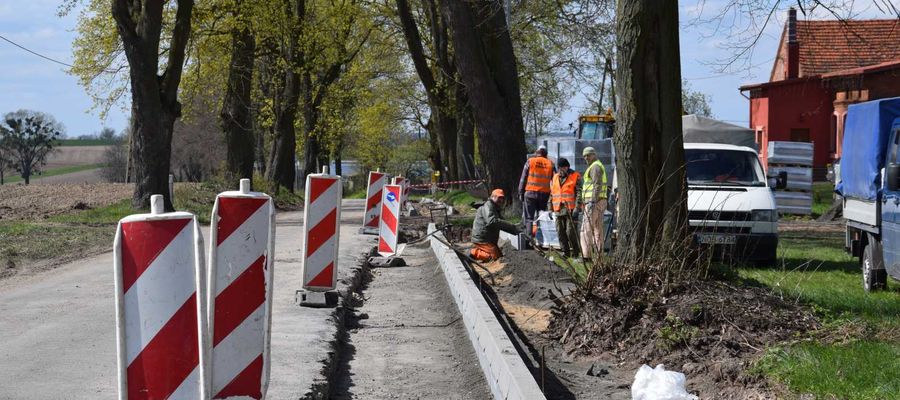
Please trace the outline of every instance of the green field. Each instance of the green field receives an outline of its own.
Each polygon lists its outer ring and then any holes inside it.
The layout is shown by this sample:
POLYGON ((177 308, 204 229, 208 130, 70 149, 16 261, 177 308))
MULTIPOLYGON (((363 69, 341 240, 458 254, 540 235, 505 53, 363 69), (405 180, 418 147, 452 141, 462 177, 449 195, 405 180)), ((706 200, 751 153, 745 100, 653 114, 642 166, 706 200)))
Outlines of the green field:
MULTIPOLYGON (((31 177, 31 182, 39 180, 42 178, 68 174, 78 172, 97 169, 103 167, 103 164, 89 164, 87 165, 69 166, 49 169, 44 171, 41 175, 33 174, 31 177)), ((4 181, 5 184, 15 183, 25 181, 20 175, 15 175, 6 178, 4 181)))
POLYGON ((780 246, 781 265, 770 268, 743 268, 738 271, 741 277, 770 287, 774 293, 789 301, 797 301, 809 305, 823 323, 824 327, 814 340, 770 348, 755 369, 795 394, 812 393, 819 398, 864 399, 900 398, 900 292, 896 283, 883 292, 866 293, 862 287, 862 278, 857 261, 843 252, 843 238, 840 233, 827 234, 808 232, 782 234, 780 246))
POLYGON ((58 141, 58 147, 64 146, 68 147, 91 146, 103 146, 116 145, 122 142, 118 140, 96 139, 64 139, 58 141))

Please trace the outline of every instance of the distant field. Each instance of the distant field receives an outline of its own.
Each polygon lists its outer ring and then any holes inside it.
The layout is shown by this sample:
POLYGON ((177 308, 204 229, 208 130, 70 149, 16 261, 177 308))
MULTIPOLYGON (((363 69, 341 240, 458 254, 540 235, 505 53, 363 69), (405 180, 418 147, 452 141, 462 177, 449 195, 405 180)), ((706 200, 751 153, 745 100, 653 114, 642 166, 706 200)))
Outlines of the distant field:
POLYGON ((98 164, 104 162, 104 156, 107 150, 111 146, 100 145, 95 146, 61 146, 56 148, 48 157, 45 169, 53 169, 63 167, 98 164))
POLYGON ((62 147, 63 146, 75 147, 78 146, 105 146, 114 145, 120 143, 116 140, 94 139, 83 140, 73 139, 63 139, 65 140, 60 140, 58 146, 62 147))
MULTIPOLYGON (((89 164, 85 165, 79 165, 47 169, 40 175, 35 174, 31 178, 31 182, 34 182, 43 178, 73 173, 101 168, 104 164, 89 164)), ((5 184, 10 184, 23 181, 22 176, 15 175, 4 180, 5 184)))

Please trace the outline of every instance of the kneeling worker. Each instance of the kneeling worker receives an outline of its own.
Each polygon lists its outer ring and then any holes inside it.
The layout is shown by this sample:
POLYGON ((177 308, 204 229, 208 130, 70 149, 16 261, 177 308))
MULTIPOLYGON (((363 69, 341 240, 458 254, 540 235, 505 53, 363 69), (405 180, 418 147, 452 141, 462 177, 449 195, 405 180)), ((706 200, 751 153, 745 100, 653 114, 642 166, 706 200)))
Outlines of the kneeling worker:
POLYGON ((492 191, 490 199, 486 202, 477 210, 471 233, 473 245, 470 255, 473 258, 480 261, 488 261, 499 259, 502 255, 500 248, 497 244, 499 239, 499 232, 501 229, 513 234, 518 234, 518 230, 516 226, 508 222, 501 219, 501 211, 505 198, 503 189, 496 189, 492 191))

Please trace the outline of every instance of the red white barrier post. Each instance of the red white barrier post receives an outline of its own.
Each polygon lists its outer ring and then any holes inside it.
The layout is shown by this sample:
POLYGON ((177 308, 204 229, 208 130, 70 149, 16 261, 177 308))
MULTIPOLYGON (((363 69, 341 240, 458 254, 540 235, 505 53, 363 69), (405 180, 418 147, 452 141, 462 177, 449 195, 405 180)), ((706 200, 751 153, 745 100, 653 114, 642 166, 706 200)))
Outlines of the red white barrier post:
POLYGON ((151 214, 130 215, 119 221, 114 242, 114 267, 117 337, 119 399, 209 399, 209 362, 210 346, 206 315, 206 288, 204 282, 203 241, 195 215, 184 212, 164 213, 163 195, 152 195, 151 200, 151 214))
POLYGON ((336 304, 337 294, 334 290, 337 282, 340 226, 340 207, 342 195, 341 176, 323 174, 311 174, 307 176, 305 191, 304 230, 303 250, 302 289, 297 292, 297 300, 301 305, 314 306, 330 306, 336 304))
POLYGON ((401 186, 397 185, 385 185, 380 221, 378 253, 384 257, 388 257, 396 255, 399 253, 397 248, 399 232, 400 201, 402 190, 401 186))
POLYGON ((397 176, 392 179, 392 184, 401 186, 401 206, 408 200, 409 190, 410 185, 409 180, 402 176, 397 176))
POLYGON ((275 227, 273 202, 267 194, 250 191, 250 179, 240 179, 240 190, 220 193, 216 198, 212 212, 209 255, 208 310, 209 327, 212 332, 211 393, 214 399, 242 398, 263 399, 267 390, 270 365, 270 337, 275 227))
POLYGON ((388 183, 388 178, 387 174, 376 171, 370 171, 368 177, 366 209, 364 214, 363 225, 361 232, 373 234, 377 232, 379 225, 379 218, 383 193, 383 186, 388 183))

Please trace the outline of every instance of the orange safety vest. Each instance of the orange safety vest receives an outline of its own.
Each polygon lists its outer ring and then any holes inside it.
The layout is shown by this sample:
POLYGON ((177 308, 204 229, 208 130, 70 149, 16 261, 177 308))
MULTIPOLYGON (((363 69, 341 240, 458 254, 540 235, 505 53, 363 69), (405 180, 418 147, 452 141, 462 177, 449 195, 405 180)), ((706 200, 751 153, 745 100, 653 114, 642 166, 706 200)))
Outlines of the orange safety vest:
POLYGON ((551 161, 544 157, 536 156, 528 159, 529 167, 529 172, 526 183, 525 190, 526 191, 549 193, 551 181, 553 174, 553 166, 551 161))
POLYGON ((580 175, 575 171, 570 171, 564 182, 560 183, 559 174, 555 174, 551 183, 551 198, 552 208, 554 212, 559 212, 563 204, 570 210, 574 210, 576 206, 576 185, 580 175))

